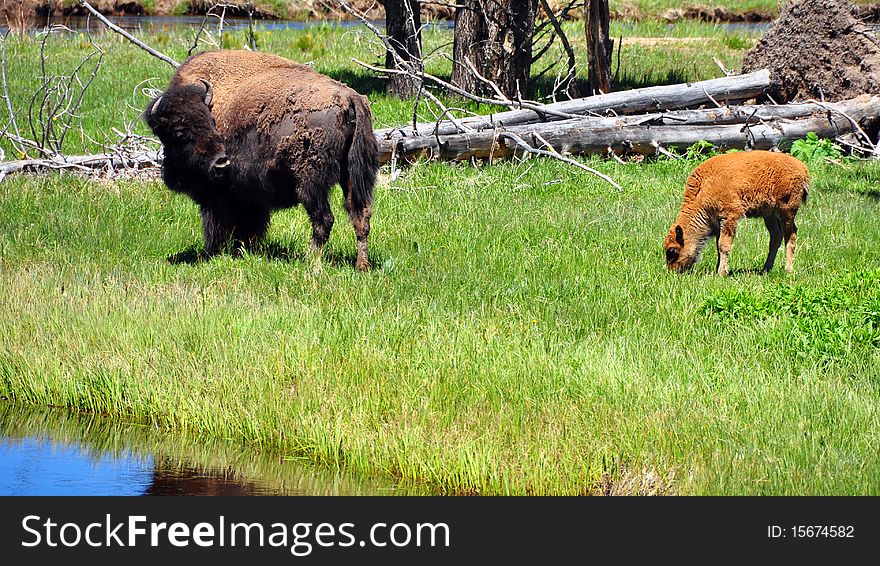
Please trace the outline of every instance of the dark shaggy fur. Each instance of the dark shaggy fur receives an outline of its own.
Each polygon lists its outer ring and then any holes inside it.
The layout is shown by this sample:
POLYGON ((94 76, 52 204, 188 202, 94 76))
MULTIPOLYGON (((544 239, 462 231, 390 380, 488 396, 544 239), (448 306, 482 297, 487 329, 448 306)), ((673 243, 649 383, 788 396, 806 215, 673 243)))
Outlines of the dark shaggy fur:
POLYGON ((312 249, 319 258, 335 220, 329 204, 329 189, 338 182, 342 187, 345 206, 357 236, 357 270, 368 270, 367 246, 372 210, 372 192, 378 168, 378 148, 371 124, 372 117, 366 99, 344 85, 303 66, 272 55, 243 51, 212 51, 192 56, 176 71, 167 90, 148 105, 143 116, 164 147, 163 178, 170 189, 189 195, 201 208, 206 254, 215 255, 230 245, 251 247, 265 235, 272 211, 303 204, 312 222, 312 249))

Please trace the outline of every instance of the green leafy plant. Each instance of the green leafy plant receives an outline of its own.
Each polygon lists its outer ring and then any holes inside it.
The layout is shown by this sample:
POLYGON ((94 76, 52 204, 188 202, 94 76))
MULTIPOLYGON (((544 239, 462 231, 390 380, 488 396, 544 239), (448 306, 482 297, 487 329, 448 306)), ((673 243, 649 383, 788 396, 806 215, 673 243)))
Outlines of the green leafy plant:
POLYGON ((684 155, 686 159, 691 160, 704 157, 709 157, 720 154, 719 152, 714 144, 706 140, 700 140, 687 148, 684 155))
POLYGON ((726 35, 722 37, 722 44, 726 47, 733 50, 743 50, 751 48, 754 42, 748 37, 738 34, 733 34, 731 35, 726 35))
POLYGON ((826 359, 837 359, 849 353, 853 347, 880 348, 880 269, 844 274, 827 285, 813 288, 804 286, 780 285, 757 295, 743 290, 726 289, 706 298, 701 311, 708 316, 747 321, 773 318, 781 322, 785 334, 801 346, 800 353, 804 355, 813 352, 826 359))
POLYGON ((843 149, 831 140, 824 138, 819 138, 815 132, 810 132, 805 139, 796 140, 791 147, 791 154, 806 163, 810 164, 820 162, 827 159, 838 160, 844 157, 843 149))

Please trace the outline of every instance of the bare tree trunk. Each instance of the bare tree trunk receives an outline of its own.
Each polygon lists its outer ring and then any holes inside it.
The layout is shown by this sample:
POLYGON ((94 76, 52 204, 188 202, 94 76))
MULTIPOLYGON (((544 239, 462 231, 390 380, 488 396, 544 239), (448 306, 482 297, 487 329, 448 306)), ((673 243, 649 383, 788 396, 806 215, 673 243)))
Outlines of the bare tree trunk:
POLYGON ((512 100, 527 96, 531 66, 532 41, 537 0, 464 0, 456 11, 453 59, 452 83, 466 91, 489 97, 498 96, 494 89, 477 75, 495 83, 503 95, 512 100))
MULTIPOLYGON (((386 16, 386 32, 390 44, 395 50, 400 58, 408 62, 417 73, 423 70, 421 42, 421 24, 418 0, 383 0, 386 16)), ((386 89, 388 93, 403 98, 410 98, 416 95, 420 88, 420 81, 411 75, 393 74, 389 79, 386 89)), ((393 53, 387 51, 385 66, 389 69, 399 69, 393 53)))
POLYGON ((611 63, 613 51, 613 40, 609 38, 609 0, 585 0, 585 32, 588 51, 589 87, 592 94, 607 93, 611 91, 611 63))

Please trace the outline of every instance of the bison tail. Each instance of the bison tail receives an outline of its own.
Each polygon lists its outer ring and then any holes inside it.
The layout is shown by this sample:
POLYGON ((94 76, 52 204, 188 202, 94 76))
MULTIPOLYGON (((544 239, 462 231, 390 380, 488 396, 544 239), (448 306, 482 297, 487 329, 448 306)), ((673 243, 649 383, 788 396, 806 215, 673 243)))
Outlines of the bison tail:
POLYGON ((353 99, 352 103, 355 119, 355 128, 352 140, 348 151, 347 160, 348 175, 350 184, 351 214, 357 214, 372 205, 372 192, 379 166, 379 153, 378 144, 372 129, 372 114, 364 98, 358 96, 353 99))
POLYGON ((810 187, 809 186, 809 182, 805 181, 802 186, 802 201, 805 205, 806 204, 808 199, 810 187))

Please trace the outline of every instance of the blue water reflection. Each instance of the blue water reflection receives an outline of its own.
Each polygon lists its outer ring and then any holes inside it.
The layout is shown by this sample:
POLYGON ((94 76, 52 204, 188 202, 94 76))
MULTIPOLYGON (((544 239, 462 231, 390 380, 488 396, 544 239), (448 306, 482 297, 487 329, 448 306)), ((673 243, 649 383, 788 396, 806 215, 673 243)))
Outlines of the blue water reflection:
POLYGON ((361 477, 335 468, 314 466, 294 455, 260 450, 234 442, 192 437, 146 425, 97 415, 0 401, 0 496, 63 495, 415 495, 431 493, 423 487, 400 485, 386 478, 361 477))
POLYGON ((0 495, 36 495, 41 496, 70 495, 143 495, 153 480, 153 462, 150 456, 94 454, 82 445, 57 443, 47 438, 27 438, 16 440, 6 438, 0 442, 0 495))

